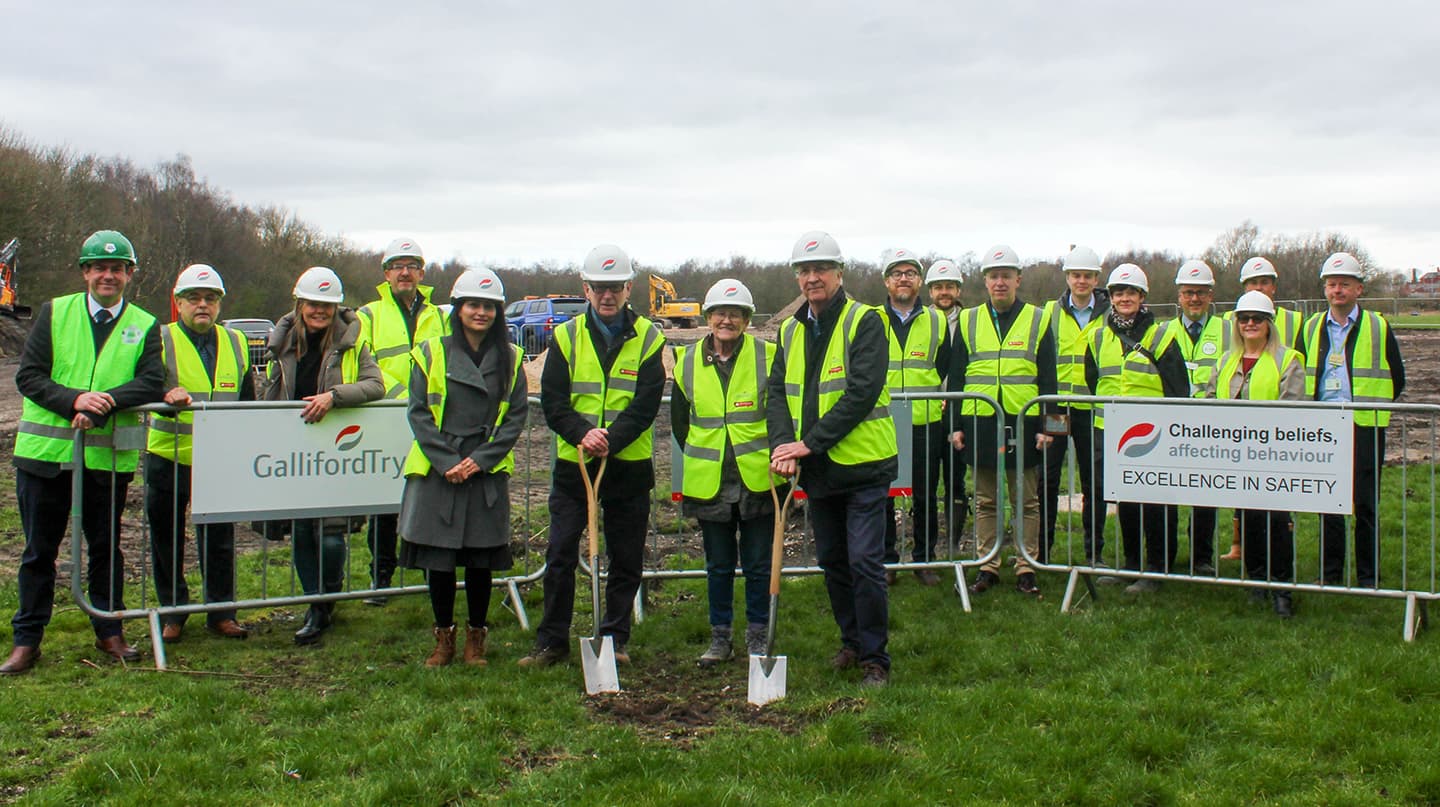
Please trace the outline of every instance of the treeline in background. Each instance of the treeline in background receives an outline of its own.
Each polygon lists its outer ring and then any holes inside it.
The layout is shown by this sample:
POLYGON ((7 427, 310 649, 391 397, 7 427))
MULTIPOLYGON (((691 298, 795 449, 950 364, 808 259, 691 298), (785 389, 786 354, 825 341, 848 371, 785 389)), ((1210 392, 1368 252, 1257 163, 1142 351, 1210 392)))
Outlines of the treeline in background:
MULTIPOLYGON (((293 307, 290 293, 298 273, 313 265, 331 266, 343 280, 348 304, 357 306, 374 297, 373 287, 383 280, 379 267, 380 253, 322 233, 282 206, 246 207, 198 177, 185 154, 146 169, 124 158, 78 154, 66 148, 35 146, 9 128, 0 127, 0 244, 15 236, 22 240, 18 285, 23 303, 33 305, 80 287, 75 261, 82 240, 96 229, 118 229, 133 241, 141 264, 127 295, 149 310, 165 315, 175 274, 187 263, 212 263, 227 280, 226 317, 275 317, 293 307)), ((1240 292, 1238 269, 1250 255, 1265 255, 1277 266, 1281 299, 1322 298, 1318 269, 1327 254, 1342 250, 1352 252, 1372 276, 1367 295, 1388 296, 1397 278, 1374 267, 1365 249, 1342 234, 1270 235, 1248 221, 1220 235, 1201 256, 1217 271, 1216 300, 1233 301, 1240 292)), ((784 244, 770 263, 737 256, 725 261, 687 261, 676 267, 648 267, 643 254, 634 255, 640 272, 631 301, 643 314, 648 292, 644 274, 654 270, 672 281, 682 296, 700 300, 713 281, 726 276, 742 280, 754 294, 759 314, 776 312, 796 298, 797 289, 784 244)), ((529 295, 580 293, 577 266, 537 263, 526 266, 488 266, 501 274, 510 300, 529 295)), ((1151 303, 1174 302, 1174 273, 1187 254, 1130 249, 1110 252, 1103 261, 1107 270, 1125 261, 1140 264, 1149 275, 1151 303)), ((1038 302, 1056 297, 1065 287, 1059 264, 1069 245, 1058 245, 1053 256, 1027 256, 1020 292, 1022 299, 1038 302)), ((878 304, 886 296, 880 274, 870 256, 849 255, 844 284, 857 299, 878 304)), ((990 244, 966 244, 963 251, 925 254, 925 264, 943 256, 953 259, 967 272, 962 292, 964 305, 976 305, 986 297, 975 251, 990 244)), ((464 264, 454 261, 432 264, 426 278, 442 303, 464 264)), ((921 251, 935 245, 894 244, 921 251)))

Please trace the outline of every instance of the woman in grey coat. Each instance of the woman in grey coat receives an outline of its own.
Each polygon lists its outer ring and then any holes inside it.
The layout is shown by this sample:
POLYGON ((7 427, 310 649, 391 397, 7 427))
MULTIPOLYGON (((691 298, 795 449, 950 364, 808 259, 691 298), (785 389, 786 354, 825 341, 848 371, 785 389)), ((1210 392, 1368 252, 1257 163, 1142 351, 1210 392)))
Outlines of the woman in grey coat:
MULTIPOLYGON (((305 401, 301 416, 307 423, 319 423, 332 408, 355 406, 382 398, 385 391, 380 370, 367 345, 359 344, 360 322, 352 310, 338 307, 343 300, 342 284, 331 269, 314 266, 301 275, 294 290, 296 309, 281 318, 271 336, 269 347, 271 354, 263 400, 305 401)), ((338 592, 343 589, 346 546, 347 519, 300 519, 292 523, 292 558, 303 590, 306 595, 338 592)), ((313 604, 293 639, 298 645, 317 642, 331 624, 334 602, 313 604)))
POLYGON ((405 465, 406 482, 399 519, 400 565, 426 571, 434 617, 435 648, 425 662, 430 668, 449 664, 456 653, 455 599, 458 567, 464 567, 469 621, 462 660, 472 666, 485 666, 488 608, 494 571, 511 568, 509 482, 514 465, 513 448, 526 423, 528 390, 518 347, 509 342, 503 315, 503 285, 492 271, 476 268, 460 275, 451 292, 450 334, 421 342, 414 350, 408 414, 415 440, 405 465))

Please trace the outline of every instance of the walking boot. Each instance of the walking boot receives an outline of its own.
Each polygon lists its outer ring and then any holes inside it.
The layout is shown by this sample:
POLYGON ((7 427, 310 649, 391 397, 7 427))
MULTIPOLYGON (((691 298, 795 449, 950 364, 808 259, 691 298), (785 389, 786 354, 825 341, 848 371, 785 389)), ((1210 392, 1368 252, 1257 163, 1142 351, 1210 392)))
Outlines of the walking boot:
POLYGON ((317 603, 308 608, 303 625, 294 635, 294 642, 299 645, 305 645, 312 644, 318 641, 331 624, 330 608, 332 607, 330 603, 317 603))
POLYGON ((1275 591, 1273 599, 1273 605, 1276 615, 1282 619, 1289 619, 1293 617, 1293 603, 1291 594, 1287 592, 1275 591))
POLYGON ((433 632, 436 642, 434 649, 425 662, 425 666, 433 668, 450 664, 455 654, 457 627, 453 624, 447 627, 433 626, 433 632))
POLYGON ((766 623, 751 623, 747 626, 746 635, 747 652, 751 655, 765 655, 766 649, 768 627, 766 623))
POLYGON ((733 659, 732 639, 733 635, 732 627, 727 625, 712 626, 712 635, 711 642, 707 650, 699 657, 698 664, 703 668, 708 668, 733 659))
POLYGON ((466 638, 463 653, 463 661, 465 665, 482 667, 487 666, 486 653, 486 645, 489 628, 485 626, 477 627, 467 624, 466 638))

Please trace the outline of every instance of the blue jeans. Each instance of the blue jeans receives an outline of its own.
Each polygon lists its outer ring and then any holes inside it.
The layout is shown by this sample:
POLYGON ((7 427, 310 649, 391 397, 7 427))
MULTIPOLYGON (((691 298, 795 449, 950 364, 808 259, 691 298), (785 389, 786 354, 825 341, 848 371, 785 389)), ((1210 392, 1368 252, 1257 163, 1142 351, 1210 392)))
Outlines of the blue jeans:
POLYGON ((877 663, 889 670, 891 660, 886 651, 888 640, 888 596, 883 563, 887 490, 884 485, 826 497, 809 498, 810 516, 816 544, 817 560, 822 569, 835 621, 840 629, 843 645, 858 651, 861 663, 877 663))
POLYGON ((772 514, 745 520, 735 517, 728 521, 699 520, 705 552, 710 625, 715 626, 731 626, 733 621, 734 582, 737 557, 742 567, 745 580, 746 621, 753 624, 767 623, 769 614, 768 583, 773 534, 774 518, 772 514), (736 529, 739 535, 737 553, 736 529))

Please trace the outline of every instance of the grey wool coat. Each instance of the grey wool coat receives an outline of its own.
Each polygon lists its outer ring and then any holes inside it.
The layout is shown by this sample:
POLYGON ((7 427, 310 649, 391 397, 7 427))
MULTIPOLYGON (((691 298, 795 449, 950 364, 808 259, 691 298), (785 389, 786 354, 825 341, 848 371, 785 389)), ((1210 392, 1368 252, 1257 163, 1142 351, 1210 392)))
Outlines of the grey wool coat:
POLYGON ((510 538, 509 474, 495 472, 495 468, 513 448, 523 430, 528 414, 528 385, 513 383, 519 358, 511 351, 512 367, 508 378, 504 376, 501 350, 512 351, 508 343, 497 343, 484 353, 478 368, 466 352, 461 333, 444 336, 438 341, 446 356, 446 394, 441 427, 437 426, 428 404, 428 380, 419 362, 411 369, 408 416, 416 441, 432 466, 425 476, 407 476, 398 525, 399 534, 412 544, 454 549, 495 547, 507 544, 510 538), (459 485, 446 481, 443 473, 469 456, 482 470, 459 485), (509 408, 503 421, 495 423, 502 397, 508 399, 509 408))
MULTIPOLYGON (((333 332, 329 352, 321 360, 321 372, 317 390, 333 392, 335 407, 352 407, 383 398, 385 389, 380 370, 367 345, 357 344, 360 332, 359 318, 349 308, 339 308, 331 327, 333 332), (358 350, 358 377, 354 383, 343 383, 341 358, 347 350, 358 350)), ((304 325, 297 325, 293 310, 280 319, 271 335, 268 347, 272 356, 262 400, 285 401, 294 399, 296 367, 298 360, 297 343, 304 325)))

